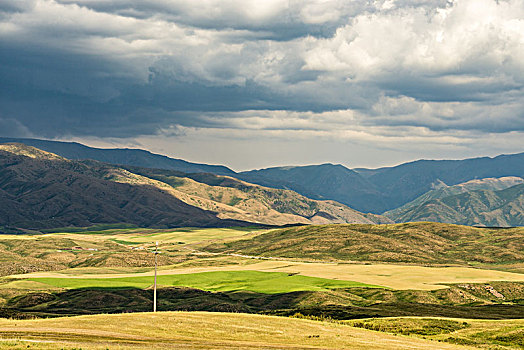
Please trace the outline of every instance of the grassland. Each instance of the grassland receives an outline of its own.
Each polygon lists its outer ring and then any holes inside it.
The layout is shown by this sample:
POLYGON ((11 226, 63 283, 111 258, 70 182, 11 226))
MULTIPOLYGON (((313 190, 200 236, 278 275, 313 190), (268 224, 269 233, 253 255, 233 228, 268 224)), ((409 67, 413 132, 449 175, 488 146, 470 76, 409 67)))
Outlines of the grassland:
POLYGON ((166 265, 178 263, 193 259, 190 255, 194 254, 194 250, 189 250, 185 246, 198 242, 202 244, 219 241, 226 241, 254 235, 258 233, 268 231, 254 228, 232 228, 194 229, 190 228, 165 230, 158 230, 130 228, 132 229, 114 229, 94 231, 74 232, 58 232, 43 234, 21 235, 0 234, 0 276, 4 276, 39 271, 55 271, 69 268, 90 267, 113 268, 140 267, 154 266, 154 256, 149 252, 156 241, 160 242, 160 248, 163 254, 159 255, 159 265, 166 265))
POLYGON ((161 349, 166 348, 209 349, 392 349, 465 349, 469 348, 453 344, 439 343, 413 337, 391 335, 331 322, 322 322, 302 319, 240 314, 185 312, 152 313, 135 314, 103 315, 37 320, 0 320, 0 349, 52 348, 113 349, 144 348, 161 349))
MULTIPOLYGON (((350 241, 355 238, 346 238, 354 233, 343 231, 349 229, 390 230, 399 245, 406 235, 413 237, 419 230, 423 240, 430 228, 444 236, 448 229, 453 236, 465 230, 465 240, 471 230, 481 232, 485 245, 495 240, 509 245, 512 241, 511 234, 505 238, 501 234, 512 230, 495 231, 498 236, 490 237, 486 231, 453 225, 431 224, 422 224, 372 226, 364 225, 349 225, 323 226, 327 233, 320 232, 322 227, 317 226, 279 230, 268 230, 254 228, 157 230, 133 228, 113 228, 106 230, 75 232, 57 232, 40 235, 0 235, 0 274, 21 277, 47 277, 60 278, 67 277, 90 278, 121 277, 143 277, 152 275, 153 255, 149 252, 157 240, 163 253, 159 255, 159 275, 188 274, 213 271, 242 271, 281 272, 313 277, 378 285, 396 289, 415 289, 428 290, 444 288, 451 283, 477 283, 495 281, 524 281, 524 275, 507 271, 523 272, 521 261, 510 255, 501 255, 496 263, 484 264, 472 261, 462 266, 443 266, 439 263, 432 266, 422 266, 418 264, 346 261, 332 262, 321 261, 310 262, 312 257, 319 259, 315 253, 304 249, 319 231, 319 242, 326 241, 325 235, 334 236, 331 244, 336 245, 341 237, 350 241), (295 257, 275 258, 269 255, 287 255, 268 248, 269 254, 259 251, 276 235, 282 247, 295 247, 295 257), (253 254, 267 255, 266 260, 231 255, 221 247, 232 247, 252 246, 253 254), (333 233, 333 228, 341 231, 333 233), (296 230, 299 234, 293 235, 296 230)), ((362 257, 369 256, 366 249, 381 249, 373 246, 374 242, 369 239, 361 241, 354 249, 362 248, 362 257)), ((328 254, 327 261, 337 257, 333 250, 325 249, 322 254, 328 254)), ((233 251, 244 252, 244 248, 233 251)))
MULTIPOLYGON (((336 263, 312 263, 289 260, 265 260, 223 256, 224 257, 209 258, 203 257, 196 260, 188 260, 178 264, 164 266, 159 269, 158 275, 190 274, 215 271, 247 271, 276 272, 343 281, 353 281, 365 284, 378 285, 399 290, 415 289, 420 290, 433 290, 447 288, 447 284, 466 283, 486 283, 492 281, 524 281, 524 274, 493 270, 463 267, 431 267, 411 265, 388 264, 336 263)), ((123 267, 108 268, 104 267, 96 268, 76 268, 52 272, 38 272, 12 276, 18 278, 128 278, 136 276, 152 278, 153 272, 152 267, 143 267, 139 268, 123 267)))
MULTIPOLYGON (((126 227, 103 227, 89 231, 22 235, 0 235, 0 256, 4 277, 0 278, 0 317, 22 318, 144 312, 152 309, 153 243, 159 241, 158 306, 159 311, 197 311, 259 314, 343 320, 408 316, 469 318, 505 320, 524 317, 524 277, 520 255, 520 228, 498 231, 449 225, 418 223, 419 224, 372 226, 368 225, 349 225, 298 227, 279 229, 244 228, 232 229, 195 229, 157 230, 126 227), (415 261, 405 261, 404 256, 391 253, 409 244, 415 261), (495 256, 497 261, 472 259, 475 248, 488 258, 495 256), (268 248, 267 254, 256 250, 268 248)), ((411 337, 432 337, 450 346, 449 342, 479 344, 484 342, 493 346, 514 346, 513 338, 503 345, 488 337, 466 333, 466 328, 447 333, 451 340, 438 338, 440 334, 424 335, 404 321, 406 332, 368 322, 362 320, 361 330, 379 337, 401 337, 372 330, 394 329, 391 333, 405 334, 411 337)), ((167 342, 211 348, 233 346, 230 339, 196 345, 189 339, 186 344, 176 337, 153 345, 143 338, 136 345, 163 347, 167 342)), ((47 339, 64 346, 89 348, 79 335, 61 338, 46 334, 47 339)), ((308 345, 335 349, 341 344, 331 339, 314 345, 292 341, 281 343, 290 348, 304 348, 308 345)), ((134 346, 126 337, 114 341, 114 347, 134 346)), ((15 346, 45 347, 47 343, 22 343, 15 346)), ((489 321, 484 328, 498 329, 500 323, 489 321)), ((268 340, 266 348, 283 348, 268 340)), ((439 326, 428 323, 426 329, 439 330, 439 326)), ((472 330, 472 322, 446 320, 441 323, 467 322, 472 330)), ((263 348, 257 341, 246 345, 263 348)), ((61 331, 50 328, 52 334, 57 334, 61 331)))

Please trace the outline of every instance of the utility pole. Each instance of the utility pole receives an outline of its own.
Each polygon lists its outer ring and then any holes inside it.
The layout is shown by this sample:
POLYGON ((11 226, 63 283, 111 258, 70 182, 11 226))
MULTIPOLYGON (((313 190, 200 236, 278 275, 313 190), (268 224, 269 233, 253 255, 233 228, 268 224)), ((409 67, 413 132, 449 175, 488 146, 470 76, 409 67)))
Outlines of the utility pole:
POLYGON ((153 300, 153 312, 156 312, 157 310, 157 265, 158 245, 158 240, 156 243, 154 255, 155 257, 155 263, 154 282, 154 293, 153 300))

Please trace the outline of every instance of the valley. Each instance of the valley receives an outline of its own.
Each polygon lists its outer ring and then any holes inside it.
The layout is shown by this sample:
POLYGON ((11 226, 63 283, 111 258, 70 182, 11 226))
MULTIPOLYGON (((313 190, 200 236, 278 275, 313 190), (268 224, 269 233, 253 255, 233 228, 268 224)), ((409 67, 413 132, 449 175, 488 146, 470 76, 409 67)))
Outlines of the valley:
POLYGON ((340 182, 361 177, 379 176, 384 169, 376 172, 326 165, 304 169, 291 167, 264 172, 264 182, 249 174, 239 174, 222 167, 195 164, 136 151, 93 152, 106 161, 126 161, 118 165, 80 157, 87 149, 76 145, 76 161, 19 143, 0 144, 0 348, 131 348, 142 347, 161 348, 173 343, 186 348, 323 348, 330 349, 461 348, 522 349, 524 305, 524 227, 520 226, 523 179, 514 173, 504 177, 475 179, 452 185, 438 180, 429 191, 382 215, 372 212, 360 212, 346 205, 344 195, 375 188, 363 200, 371 205, 375 195, 385 207, 388 201, 369 180, 360 180, 347 187, 338 187, 340 182), (297 183, 317 192, 312 177, 339 191, 326 198, 300 188, 297 183), (152 311, 155 262, 157 266, 157 314, 152 311), (162 324, 164 335, 153 338, 149 325, 162 324), (118 333, 107 329, 115 321, 122 325, 118 333), (274 180, 284 172, 290 172, 278 185, 274 180), (144 167, 154 160, 164 168, 144 167), (478 227, 453 224, 459 222, 478 227))
MULTIPOLYGON (((0 279, 0 315, 18 320, 18 325, 28 323, 23 319, 57 317, 55 321, 41 320, 58 328, 62 317, 86 315, 146 312, 152 310, 153 248, 159 241, 158 304, 159 314, 144 314, 145 318, 168 317, 169 312, 205 311, 210 318, 217 312, 231 312, 231 322, 256 314, 284 317, 300 317, 296 322, 310 322, 317 327, 348 327, 348 333, 364 331, 371 332, 386 341, 385 332, 395 333, 405 341, 413 342, 431 329, 430 346, 440 347, 442 341, 449 346, 475 345, 480 342, 500 344, 506 349, 518 349, 520 320, 524 314, 524 271, 521 258, 505 253, 500 254, 497 263, 475 262, 475 255, 465 255, 462 260, 449 259, 447 264, 443 263, 445 256, 438 259, 430 255, 421 255, 418 262, 391 261, 390 255, 375 255, 373 261, 363 249, 362 256, 342 255, 336 250, 325 249, 325 255, 309 254, 290 256, 262 245, 268 239, 278 246, 287 241, 295 245, 295 251, 313 252, 298 240, 303 235, 299 231, 312 232, 322 241, 321 234, 329 234, 334 245, 341 240, 352 246, 351 233, 378 230, 383 235, 405 242, 407 236, 416 237, 421 247, 425 246, 424 236, 445 237, 461 233, 478 244, 474 249, 490 246, 491 241, 486 239, 489 230, 444 224, 419 223, 378 226, 356 224, 344 226, 312 226, 288 228, 191 228, 169 229, 105 228, 34 234, 3 234, 0 241, 4 263, 7 268, 0 279), (439 331, 431 324, 423 331, 407 323, 410 318, 400 318, 401 325, 376 323, 378 317, 418 317, 436 317, 443 322, 466 322, 469 327, 439 331), (516 336, 500 342, 498 329, 510 324, 517 330, 516 336), (268 253, 256 255, 257 251, 242 251, 247 246, 258 247, 268 253), (10 273, 21 262, 32 262, 16 273, 10 273), (473 324, 482 326, 483 331, 469 332, 473 324), (488 328, 492 338, 478 338, 488 328), (493 320, 484 324, 476 320, 493 320)), ((85 338, 77 336, 61 336, 31 327, 32 331, 19 329, 15 339, 47 341, 64 346, 87 346, 89 337, 98 337, 99 325, 85 338)), ((6 322, 0 324, 0 346, 26 346, 23 340, 11 340, 15 334, 6 322)), ((115 339, 102 337, 100 343, 109 345, 115 342, 125 349, 128 339, 119 336, 115 339)), ((507 247, 521 242, 522 229, 515 229, 506 242, 507 247)), ((232 344, 227 332, 218 338, 228 347, 232 344)), ((303 337, 288 341, 292 344, 306 344, 303 337)), ((71 334, 85 333, 82 327, 70 329, 71 334)), ((133 324, 135 318, 126 320, 126 327, 133 324)), ((393 344, 386 343, 384 348, 395 348, 393 344)), ((458 240, 455 249, 464 245, 458 240)), ((85 319, 96 325, 96 319, 85 319)))

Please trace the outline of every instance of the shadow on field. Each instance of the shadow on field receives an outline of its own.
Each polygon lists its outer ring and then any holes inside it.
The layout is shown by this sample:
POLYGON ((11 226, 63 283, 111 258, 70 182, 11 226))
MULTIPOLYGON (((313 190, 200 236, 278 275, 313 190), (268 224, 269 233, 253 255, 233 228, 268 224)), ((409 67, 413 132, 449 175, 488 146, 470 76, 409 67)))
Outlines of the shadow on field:
MULTIPOLYGON (((418 299, 405 295, 406 291, 401 291, 386 300, 382 296, 378 298, 371 288, 350 288, 327 291, 304 291, 276 294, 265 294, 246 291, 222 292, 212 292, 189 288, 173 287, 158 289, 158 311, 201 311, 257 313, 286 316, 292 316, 296 314, 337 319, 353 319, 374 317, 421 316, 491 319, 509 319, 524 318, 524 304, 519 300, 515 303, 499 303, 467 304, 453 303, 449 300, 433 298, 427 303, 428 295, 440 293, 433 291, 424 292, 418 299)), ((30 293, 17 296, 9 300, 4 307, 0 309, 0 317, 17 318, 52 317, 70 315, 80 315, 106 313, 124 313, 152 311, 153 291, 129 288, 90 288, 69 290, 56 293, 30 293)))

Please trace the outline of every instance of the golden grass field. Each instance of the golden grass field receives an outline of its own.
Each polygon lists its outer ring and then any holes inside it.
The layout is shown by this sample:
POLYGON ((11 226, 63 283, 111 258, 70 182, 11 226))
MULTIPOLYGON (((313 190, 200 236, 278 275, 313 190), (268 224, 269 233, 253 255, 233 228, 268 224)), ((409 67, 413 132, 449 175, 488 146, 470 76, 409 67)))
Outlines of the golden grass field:
POLYGON ((222 313, 188 312, 163 312, 154 314, 148 313, 84 316, 64 318, 32 320, 0 320, 0 349, 80 349, 131 349, 138 348, 161 349, 173 348, 180 349, 360 349, 364 350, 397 349, 470 349, 472 348, 421 339, 413 337, 389 334, 357 328, 342 324, 301 319, 257 315, 222 313))

